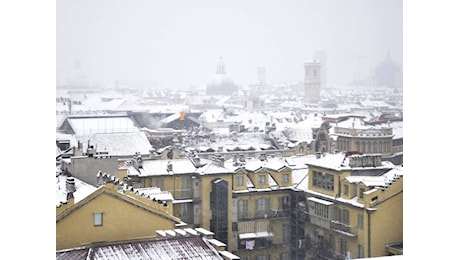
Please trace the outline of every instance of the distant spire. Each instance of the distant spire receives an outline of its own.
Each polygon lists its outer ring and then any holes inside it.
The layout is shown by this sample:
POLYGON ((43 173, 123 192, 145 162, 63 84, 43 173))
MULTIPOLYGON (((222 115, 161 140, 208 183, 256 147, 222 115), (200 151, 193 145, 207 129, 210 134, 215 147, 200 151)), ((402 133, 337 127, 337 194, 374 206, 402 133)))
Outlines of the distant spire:
POLYGON ((391 62, 392 61, 390 53, 390 51, 388 48, 387 53, 385 60, 387 62, 391 62))
POLYGON ((217 63, 217 68, 216 73, 219 74, 226 74, 225 70, 225 66, 223 61, 222 56, 220 56, 220 60, 218 64, 217 63))

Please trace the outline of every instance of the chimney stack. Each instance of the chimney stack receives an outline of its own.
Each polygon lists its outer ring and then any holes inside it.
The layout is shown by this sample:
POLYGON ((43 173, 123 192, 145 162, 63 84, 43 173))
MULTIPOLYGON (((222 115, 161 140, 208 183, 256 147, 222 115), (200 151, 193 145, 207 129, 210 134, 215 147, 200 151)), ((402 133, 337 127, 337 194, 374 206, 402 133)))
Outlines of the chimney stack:
POLYGON ((73 177, 67 177, 66 182, 66 190, 68 193, 72 193, 76 191, 75 181, 73 177))
POLYGON ((174 171, 173 170, 173 166, 171 161, 168 161, 167 167, 167 171, 170 172, 174 171))

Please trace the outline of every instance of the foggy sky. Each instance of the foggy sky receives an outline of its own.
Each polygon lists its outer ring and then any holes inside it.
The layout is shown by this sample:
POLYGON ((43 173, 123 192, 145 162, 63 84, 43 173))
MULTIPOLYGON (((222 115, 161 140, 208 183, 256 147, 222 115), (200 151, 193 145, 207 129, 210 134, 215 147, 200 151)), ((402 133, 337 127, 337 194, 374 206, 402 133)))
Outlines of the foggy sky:
POLYGON ((151 0, 60 0, 56 2, 56 70, 57 84, 66 84, 75 76, 74 63, 80 61, 82 72, 92 84, 114 84, 115 80, 132 87, 171 87, 185 89, 192 85, 204 87, 215 72, 217 63, 222 55, 228 75, 239 85, 251 84, 257 80, 257 67, 266 67, 266 81, 274 83, 300 81, 304 79, 303 62, 313 59, 315 50, 325 50, 327 54, 327 69, 328 85, 344 85, 361 75, 369 74, 389 53, 395 63, 402 67, 403 29, 403 0, 298 0, 278 1, 256 0, 211 1, 197 0, 193 1, 177 0, 161 1, 151 0))

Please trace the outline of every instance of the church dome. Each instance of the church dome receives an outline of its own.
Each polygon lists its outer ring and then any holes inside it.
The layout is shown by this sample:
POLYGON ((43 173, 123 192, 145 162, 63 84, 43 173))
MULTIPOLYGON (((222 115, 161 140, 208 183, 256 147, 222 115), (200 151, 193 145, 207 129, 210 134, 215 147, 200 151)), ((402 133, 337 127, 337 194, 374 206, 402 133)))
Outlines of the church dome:
POLYGON ((237 92, 237 87, 232 78, 227 75, 225 70, 225 66, 221 58, 218 64, 217 63, 217 68, 216 73, 212 76, 208 82, 206 91, 208 95, 232 95, 236 90, 237 92))

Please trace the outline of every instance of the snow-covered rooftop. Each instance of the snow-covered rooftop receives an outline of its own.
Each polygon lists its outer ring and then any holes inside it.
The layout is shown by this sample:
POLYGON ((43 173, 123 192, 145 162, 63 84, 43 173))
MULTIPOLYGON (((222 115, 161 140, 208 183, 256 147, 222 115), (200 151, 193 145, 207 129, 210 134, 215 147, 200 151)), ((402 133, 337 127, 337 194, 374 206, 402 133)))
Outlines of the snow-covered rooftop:
POLYGON ((144 177, 147 176, 156 176, 178 174, 193 174, 193 173, 202 175, 213 174, 223 174, 232 172, 230 169, 220 166, 216 163, 210 160, 202 158, 200 160, 201 167, 196 167, 192 160, 187 158, 188 159, 161 160, 143 160, 142 164, 143 166, 137 170, 134 166, 127 163, 126 166, 128 170, 128 175, 144 177), (171 171, 170 171, 168 167, 171 167, 171 171))
POLYGON ((127 117, 88 117, 84 118, 68 118, 69 123, 72 125, 73 129, 77 135, 87 134, 106 133, 136 132, 138 130, 131 118, 127 117))
POLYGON ((94 134, 76 135, 75 138, 82 143, 84 152, 87 148, 87 144, 89 139, 91 145, 94 145, 97 151, 107 151, 109 155, 116 156, 129 156, 134 154, 137 152, 146 155, 150 153, 151 144, 143 132, 134 131, 136 132, 114 133, 104 133, 94 134))
MULTIPOLYGON (((80 201, 95 191, 97 188, 78 179, 74 177, 71 177, 74 179, 75 183, 75 187, 76 189, 74 193, 73 191, 74 203, 76 203, 80 201)), ((66 203, 67 201, 66 181, 68 177, 64 175, 60 175, 56 176, 56 206, 58 206, 62 203, 66 203)))
POLYGON ((167 238, 132 242, 120 243, 99 246, 95 246, 90 248, 78 248, 56 251, 56 259, 87 259, 91 253, 91 259, 160 259, 164 260, 187 259, 206 259, 210 260, 217 259, 223 259, 217 250, 212 247, 205 239, 199 236, 180 236, 182 237, 167 238))

